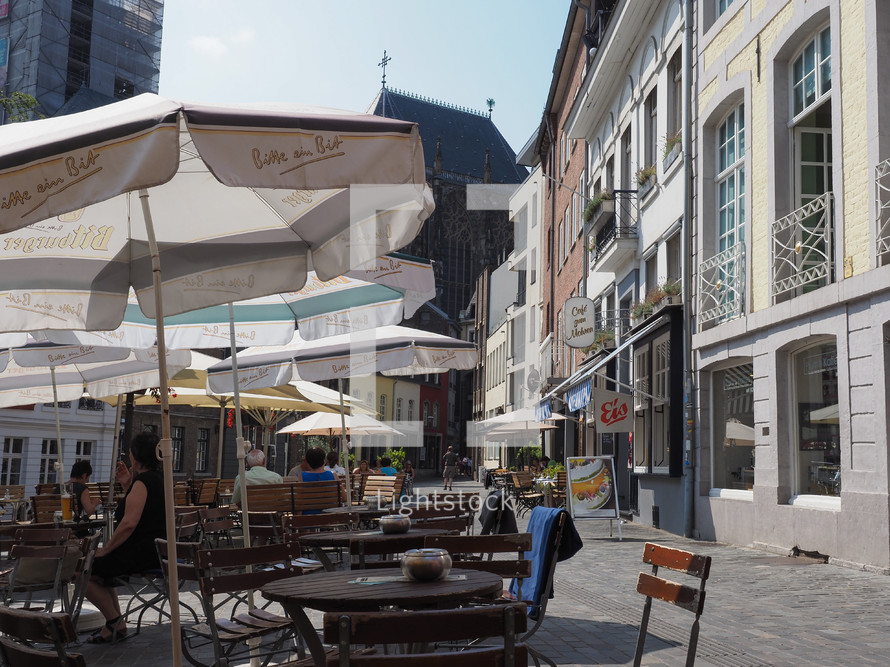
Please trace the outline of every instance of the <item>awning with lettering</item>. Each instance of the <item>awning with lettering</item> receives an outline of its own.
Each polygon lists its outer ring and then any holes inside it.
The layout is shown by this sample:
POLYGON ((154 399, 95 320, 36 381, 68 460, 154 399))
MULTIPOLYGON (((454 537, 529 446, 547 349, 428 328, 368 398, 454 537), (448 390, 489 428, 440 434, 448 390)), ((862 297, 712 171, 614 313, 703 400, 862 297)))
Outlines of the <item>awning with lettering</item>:
POLYGON ((535 406, 535 419, 538 421, 543 421, 551 418, 552 414, 552 407, 550 399, 544 399, 535 406))
POLYGON ((573 412, 586 407, 590 400, 592 388, 591 379, 589 376, 578 384, 570 388, 566 395, 567 402, 569 410, 573 412))

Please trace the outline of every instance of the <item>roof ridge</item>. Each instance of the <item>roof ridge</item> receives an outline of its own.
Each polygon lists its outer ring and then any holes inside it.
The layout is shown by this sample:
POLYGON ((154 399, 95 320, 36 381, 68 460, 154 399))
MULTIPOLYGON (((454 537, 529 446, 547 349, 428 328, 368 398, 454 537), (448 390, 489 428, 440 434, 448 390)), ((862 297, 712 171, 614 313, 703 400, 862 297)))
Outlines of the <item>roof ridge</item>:
POLYGON ((386 88, 387 92, 394 94, 399 95, 446 108, 490 119, 490 115, 486 112, 458 105, 413 93, 407 91, 394 88, 386 88))

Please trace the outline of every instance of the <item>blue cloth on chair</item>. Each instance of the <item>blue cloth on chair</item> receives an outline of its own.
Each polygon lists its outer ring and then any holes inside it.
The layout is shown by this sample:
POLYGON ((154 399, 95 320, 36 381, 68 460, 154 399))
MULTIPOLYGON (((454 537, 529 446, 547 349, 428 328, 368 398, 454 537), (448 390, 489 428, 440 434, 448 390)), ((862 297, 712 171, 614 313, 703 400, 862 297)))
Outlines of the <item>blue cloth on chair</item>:
MULTIPOLYGON (((528 615, 533 617, 537 615, 537 608, 541 603, 541 598, 550 569, 551 559, 557 556, 552 551, 554 540, 553 532, 558 525, 557 521, 560 513, 566 510, 559 508, 546 508, 538 505, 532 510, 526 531, 532 535, 532 550, 525 552, 525 558, 532 561, 531 576, 523 580, 521 600, 528 603, 528 615)), ((518 586, 517 579, 512 579, 509 590, 514 597, 518 592, 518 586)))

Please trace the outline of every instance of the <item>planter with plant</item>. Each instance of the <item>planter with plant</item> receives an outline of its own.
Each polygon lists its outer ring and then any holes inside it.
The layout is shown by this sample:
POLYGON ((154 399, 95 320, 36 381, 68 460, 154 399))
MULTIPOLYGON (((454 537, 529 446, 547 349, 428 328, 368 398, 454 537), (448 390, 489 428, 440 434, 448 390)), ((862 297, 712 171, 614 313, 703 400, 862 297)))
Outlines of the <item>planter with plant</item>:
POLYGON ((653 164, 639 169, 635 175, 636 182, 638 186, 638 197, 643 197, 652 189, 656 181, 656 166, 653 164))
POLYGON ((613 213, 615 209, 614 194, 611 190, 601 190, 590 199, 584 211, 584 218, 585 222, 595 222, 602 214, 613 213))
POLYGON ((668 279, 659 288, 664 295, 663 300, 662 299, 664 305, 671 305, 680 303, 681 290, 682 286, 681 281, 674 279, 668 279))
POLYGON ((663 168, 665 169, 674 162, 679 155, 682 145, 682 132, 679 131, 675 134, 665 138, 665 145, 663 155, 663 168))
POLYGON ((636 302, 631 308, 631 315, 634 320, 638 320, 643 319, 652 314, 654 307, 652 303, 646 300, 636 302))

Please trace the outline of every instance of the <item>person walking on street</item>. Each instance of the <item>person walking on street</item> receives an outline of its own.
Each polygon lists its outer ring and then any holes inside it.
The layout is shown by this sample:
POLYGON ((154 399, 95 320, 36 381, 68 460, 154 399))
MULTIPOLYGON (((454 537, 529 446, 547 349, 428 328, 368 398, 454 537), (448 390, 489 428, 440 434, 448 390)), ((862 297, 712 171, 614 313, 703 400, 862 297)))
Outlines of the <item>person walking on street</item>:
POLYGON ((457 454, 453 451, 453 447, 449 445, 446 452, 443 457, 444 465, 444 484, 443 489, 448 490, 452 490, 454 478, 455 477, 458 458, 457 454))

